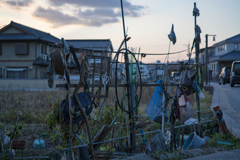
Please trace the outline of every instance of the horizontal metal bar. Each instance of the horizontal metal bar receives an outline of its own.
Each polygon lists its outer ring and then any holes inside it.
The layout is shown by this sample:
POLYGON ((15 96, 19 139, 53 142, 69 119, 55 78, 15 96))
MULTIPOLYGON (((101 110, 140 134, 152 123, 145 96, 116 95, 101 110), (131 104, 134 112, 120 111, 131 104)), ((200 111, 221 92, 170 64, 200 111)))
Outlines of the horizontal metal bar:
MULTIPOLYGON (((178 86, 178 84, 145 84, 139 85, 141 84, 137 84, 134 86, 138 87, 142 86, 147 87, 164 86, 178 86)), ((104 85, 102 84, 88 84, 89 87, 104 87, 104 85)), ((56 87, 60 87, 67 88, 68 85, 66 84, 57 84, 56 87)), ((117 84, 117 87, 127 87, 127 85, 125 84, 117 84)), ((115 87, 115 84, 107 84, 106 87, 115 87)), ((191 84, 179 84, 182 86, 187 86, 185 87, 192 86, 192 84, 191 84)), ((78 85, 76 84, 71 84, 70 87, 75 87, 78 85)), ((84 87, 83 85, 82 87, 84 87)))
POLYGON ((23 157, 13 157, 13 159, 23 159, 21 158, 26 159, 47 159, 50 157, 48 156, 27 156, 29 157, 25 156, 23 157))
MULTIPOLYGON (((139 134, 135 134, 138 136, 149 134, 160 132, 162 131, 160 130, 155 130, 157 131, 148 132, 139 134)), ((196 123, 188 125, 183 125, 174 127, 174 129, 176 129, 184 127, 193 125, 197 125, 199 123, 196 123)), ((204 123, 212 122, 214 120, 210 120, 206 121, 200 122, 201 124, 204 123)), ((165 128, 165 132, 167 130, 170 130, 170 128, 165 128)))
MULTIPOLYGON (((114 141, 123 139, 127 139, 129 137, 127 136, 123 137, 117 138, 116 139, 112 139, 104 141, 98 142, 93 143, 93 145, 104 143, 114 141)), ((140 136, 143 135, 157 133, 162 131, 160 130, 155 130, 157 131, 145 132, 147 133, 136 134, 136 136, 140 136)), ((193 124, 187 125, 183 125, 174 127, 174 129, 180 128, 193 125, 197 125, 199 123, 195 123, 193 124)), ((73 149, 79 148, 82 147, 89 145, 87 143, 86 145, 82 145, 73 147, 73 149)), ((211 122, 214 120, 210 120, 206 121, 200 122, 200 124, 205 123, 211 122)), ((170 130, 170 128, 166 128, 165 130, 170 130)), ((63 149, 62 150, 62 151, 67 150, 67 148, 63 149)))

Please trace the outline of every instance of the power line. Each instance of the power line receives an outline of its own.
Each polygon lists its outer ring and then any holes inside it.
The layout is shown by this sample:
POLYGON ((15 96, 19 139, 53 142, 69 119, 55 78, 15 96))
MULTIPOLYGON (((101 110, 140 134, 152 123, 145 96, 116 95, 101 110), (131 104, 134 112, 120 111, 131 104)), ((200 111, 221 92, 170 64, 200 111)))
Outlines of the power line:
MULTIPOLYGON (((184 52, 188 50, 189 49, 186 49, 181 51, 169 53, 132 53, 131 51, 131 54, 139 54, 144 57, 144 56, 149 55, 162 55, 175 54, 184 52)), ((98 50, 92 49, 80 48, 80 50, 83 50, 95 52, 105 52, 109 53, 107 52, 116 53, 126 53, 124 52, 111 51, 107 50, 98 50)))

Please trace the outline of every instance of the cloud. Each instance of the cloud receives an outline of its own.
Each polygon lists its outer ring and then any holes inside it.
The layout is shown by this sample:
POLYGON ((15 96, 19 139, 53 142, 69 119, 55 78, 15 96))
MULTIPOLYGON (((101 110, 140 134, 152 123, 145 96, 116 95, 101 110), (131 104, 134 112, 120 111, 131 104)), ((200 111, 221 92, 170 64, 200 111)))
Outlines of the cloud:
POLYGON ((87 26, 101 26, 105 24, 110 23, 118 22, 119 20, 114 16, 107 16, 108 13, 112 13, 114 14, 113 10, 111 10, 100 12, 103 10, 93 11, 88 10, 83 12, 79 12, 79 14, 75 16, 71 16, 63 13, 57 10, 55 10, 51 8, 47 8, 47 9, 40 7, 38 7, 36 11, 33 14, 33 16, 42 20, 48 23, 52 23, 52 27, 59 27, 72 24, 75 24, 87 26), (99 16, 98 18, 94 17, 98 15, 99 16))
MULTIPOLYGON (((48 0, 52 5, 57 6, 61 6, 65 4, 76 5, 79 7, 84 7, 101 8, 120 8, 120 1, 118 0, 66 0, 48 0)), ((124 9, 132 10, 136 11, 144 8, 144 6, 136 5, 131 4, 128 0, 123 0, 124 9)))
POLYGON ((60 11, 54 10, 50 8, 47 9, 40 7, 39 6, 33 14, 33 16, 38 18, 41 19, 46 22, 54 24, 53 25, 53 27, 59 27, 64 25, 73 24, 77 24, 79 20, 77 17, 72 16, 64 14, 61 12, 60 11))
MULTIPOLYGON (((59 27, 65 25, 75 24, 87 26, 101 26, 105 24, 115 23, 118 22, 121 17, 120 2, 119 0, 67 0, 69 1, 63 0, 49 0, 51 8, 50 7, 46 9, 42 8, 43 7, 38 7, 33 14, 33 16, 41 19, 49 23, 53 24, 54 27, 59 27), (66 5, 70 5, 73 9, 70 11, 74 14, 70 15, 64 14, 60 11, 64 9, 66 5)), ((139 11, 146 7, 142 6, 136 5, 131 4, 128 0, 123 0, 124 8, 124 15, 132 17, 139 17, 145 14, 139 13, 139 11)))
POLYGON ((2 2, 14 8, 15 9, 20 9, 20 7, 26 7, 31 6, 29 5, 33 3, 33 0, 2 0, 2 2))

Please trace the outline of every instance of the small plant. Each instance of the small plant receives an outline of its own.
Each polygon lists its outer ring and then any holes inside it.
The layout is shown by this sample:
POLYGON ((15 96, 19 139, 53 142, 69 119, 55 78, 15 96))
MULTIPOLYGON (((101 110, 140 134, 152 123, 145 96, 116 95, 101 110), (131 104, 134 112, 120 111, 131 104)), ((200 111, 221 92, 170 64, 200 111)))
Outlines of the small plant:
POLYGON ((16 128, 15 131, 10 132, 7 136, 9 137, 13 137, 13 139, 15 139, 19 137, 22 132, 22 130, 25 125, 25 123, 21 123, 21 122, 17 124, 16 123, 14 127, 16 128))
POLYGON ((226 134, 216 133, 213 135, 213 138, 208 140, 208 142, 209 146, 214 147, 220 146, 224 147, 228 149, 235 149, 240 148, 240 138, 238 138, 234 137, 231 133, 226 134), (219 141, 229 142, 233 145, 219 144, 218 144, 219 141))
MULTIPOLYGON (((48 130, 47 134, 50 135, 51 140, 57 142, 58 144, 58 146, 56 146, 56 149, 61 149, 68 146, 70 137, 70 129, 69 124, 64 123, 61 118, 60 107, 60 100, 56 103, 50 104, 51 110, 51 112, 47 115, 46 122, 48 129, 48 130)), ((75 138, 76 139, 72 142, 73 144, 73 146, 78 145, 81 143, 75 138)), ((77 131, 77 125, 73 125, 72 127, 73 133, 76 129, 77 131)), ((71 134, 74 135, 74 133, 71 134)))

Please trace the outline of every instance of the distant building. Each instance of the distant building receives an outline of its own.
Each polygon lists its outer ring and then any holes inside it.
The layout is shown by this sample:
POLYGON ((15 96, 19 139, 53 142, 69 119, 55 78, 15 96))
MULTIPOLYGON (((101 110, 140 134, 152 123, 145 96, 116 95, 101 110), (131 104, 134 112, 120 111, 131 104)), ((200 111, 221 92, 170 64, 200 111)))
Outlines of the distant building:
MULTIPOLYGON (((74 40, 66 40, 68 44, 72 46, 74 49, 77 56, 78 60, 81 64, 82 60, 82 58, 87 55, 93 55, 98 56, 109 57, 109 58, 111 62, 113 49, 112 42, 111 43, 110 39, 76 39, 74 40)), ((108 66, 109 68, 107 61, 99 58, 96 58, 95 60, 92 58, 88 61, 90 69, 91 68, 88 75, 89 75, 89 79, 92 79, 93 77, 93 68, 95 67, 94 75, 95 78, 100 76, 102 74, 99 72, 103 72, 106 73, 107 71, 108 66), (95 62, 95 66, 94 65, 94 60, 95 62)))
MULTIPOLYGON (((240 60, 240 34, 234 36, 219 42, 208 48, 208 52, 209 60, 208 66, 209 70, 212 75, 209 76, 213 78, 213 79, 218 80, 219 75, 223 67, 231 67, 232 62, 235 61, 240 60)), ((205 57, 204 59, 205 48, 204 48, 200 50, 200 62, 203 64, 205 64, 205 57)))
POLYGON ((112 53, 113 49, 112 42, 109 40, 111 39, 77 39, 73 40, 66 40, 68 44, 72 46, 73 47, 80 62, 81 62, 83 56, 88 54, 92 54, 97 56, 101 56, 112 57, 112 53), (105 52, 108 51, 110 52, 105 52))
POLYGON ((45 67, 49 64, 47 55, 50 49, 48 45, 50 43, 58 43, 61 41, 55 37, 50 34, 18 23, 11 21, 11 23, 1 29, 0 30, 0 78, 12 78, 16 79, 21 78, 46 78, 47 74, 47 67, 45 67), (35 64, 33 63, 38 62, 35 64))
MULTIPOLYGON (((11 23, 1 29, 0 30, 0 78, 28 79, 35 78, 41 79, 43 78, 47 78, 47 67, 50 62, 50 57, 47 55, 56 48, 50 47, 50 44, 60 43, 60 39, 50 34, 18 23, 11 21, 11 23)), ((95 39, 93 40, 67 40, 67 43, 73 47, 80 62, 81 62, 82 56, 88 54, 93 54, 99 56, 106 56, 111 58, 113 49, 111 41, 108 39, 95 39), (109 50, 111 52, 105 52, 109 50), (90 49, 90 51, 85 49, 90 49)), ((68 60, 67 65, 69 69, 75 69, 76 65, 71 56, 68 60)), ((106 68, 106 63, 102 66, 106 68)))

